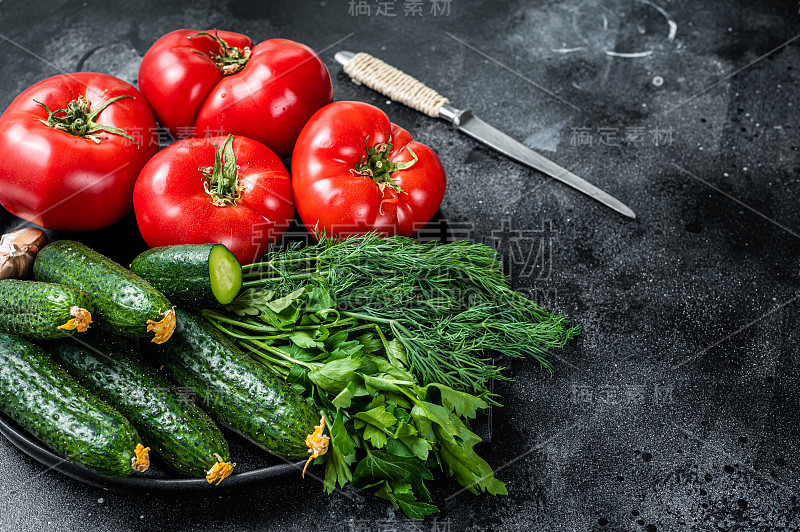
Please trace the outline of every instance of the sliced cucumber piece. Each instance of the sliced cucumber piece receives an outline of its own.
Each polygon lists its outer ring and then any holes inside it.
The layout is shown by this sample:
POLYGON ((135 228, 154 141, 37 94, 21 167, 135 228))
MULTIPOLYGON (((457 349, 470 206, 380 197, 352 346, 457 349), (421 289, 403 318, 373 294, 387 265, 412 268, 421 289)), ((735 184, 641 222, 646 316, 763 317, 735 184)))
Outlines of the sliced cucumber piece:
POLYGON ((152 248, 137 256, 131 264, 131 272, 147 280, 177 305, 197 307, 218 305, 230 303, 240 291, 242 284, 242 269, 237 259, 223 244, 187 244, 152 248))
POLYGON ((208 267, 210 279, 210 284, 212 292, 219 304, 228 304, 237 296, 242 286, 242 269, 237 257, 223 245, 214 245, 210 252, 208 260, 208 267))

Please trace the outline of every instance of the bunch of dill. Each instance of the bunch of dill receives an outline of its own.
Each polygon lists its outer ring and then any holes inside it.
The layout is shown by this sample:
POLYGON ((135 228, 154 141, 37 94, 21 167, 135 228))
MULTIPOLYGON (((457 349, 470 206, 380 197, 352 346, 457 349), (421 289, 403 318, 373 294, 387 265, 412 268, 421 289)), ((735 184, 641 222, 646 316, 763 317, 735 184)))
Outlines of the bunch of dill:
POLYGON ((344 316, 386 326, 405 349, 411 369, 422 383, 440 383, 494 402, 487 386, 490 379, 505 378, 490 356, 493 351, 513 357, 531 357, 549 370, 548 349, 561 347, 579 333, 579 328, 570 324, 565 316, 542 308, 512 289, 504 275, 496 251, 482 244, 463 241, 448 243, 420 242, 404 237, 384 237, 374 233, 335 241, 320 234, 316 245, 270 250, 262 262, 246 266, 246 287, 257 287, 279 294, 287 294, 311 282, 324 284, 335 301, 335 308, 344 316))

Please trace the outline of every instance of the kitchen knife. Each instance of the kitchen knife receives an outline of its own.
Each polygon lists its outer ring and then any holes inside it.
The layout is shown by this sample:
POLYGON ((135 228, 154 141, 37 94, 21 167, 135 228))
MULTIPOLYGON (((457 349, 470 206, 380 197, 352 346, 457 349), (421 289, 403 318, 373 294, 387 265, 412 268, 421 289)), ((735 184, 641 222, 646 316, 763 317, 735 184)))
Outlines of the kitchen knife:
POLYGON ((356 83, 365 85, 397 101, 433 117, 441 118, 451 123, 464 133, 497 151, 521 163, 531 167, 556 179, 589 196, 628 217, 635 218, 635 213, 627 206, 610 195, 534 151, 475 116, 468 110, 462 110, 450 105, 449 100, 409 75, 368 54, 340 51, 335 54, 335 60, 344 66, 344 70, 356 83))

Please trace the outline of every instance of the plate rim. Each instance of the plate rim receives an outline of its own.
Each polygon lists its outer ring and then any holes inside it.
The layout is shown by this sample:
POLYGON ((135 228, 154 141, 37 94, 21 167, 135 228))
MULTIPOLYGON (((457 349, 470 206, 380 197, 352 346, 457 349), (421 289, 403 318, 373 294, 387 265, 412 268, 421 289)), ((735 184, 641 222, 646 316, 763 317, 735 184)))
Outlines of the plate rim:
POLYGON ((43 465, 73 479, 98 488, 120 491, 139 491, 143 494, 151 492, 204 492, 214 494, 268 480, 288 480, 292 473, 299 478, 305 461, 288 461, 284 464, 269 466, 230 475, 220 485, 210 484, 203 478, 178 477, 174 478, 151 478, 134 475, 122 477, 110 477, 92 471, 54 453, 4 413, 0 411, 0 433, 22 452, 43 465))

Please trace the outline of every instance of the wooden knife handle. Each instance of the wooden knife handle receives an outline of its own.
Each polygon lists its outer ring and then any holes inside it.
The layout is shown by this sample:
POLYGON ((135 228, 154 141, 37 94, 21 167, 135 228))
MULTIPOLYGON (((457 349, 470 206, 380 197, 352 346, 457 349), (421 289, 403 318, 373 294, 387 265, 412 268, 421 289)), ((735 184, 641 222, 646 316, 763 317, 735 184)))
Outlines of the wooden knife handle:
POLYGON ((440 108, 449 102, 448 99, 413 77, 366 53, 362 52, 354 55, 344 66, 343 70, 352 78, 355 83, 365 85, 385 95, 392 99, 433 117, 438 118, 440 108))

